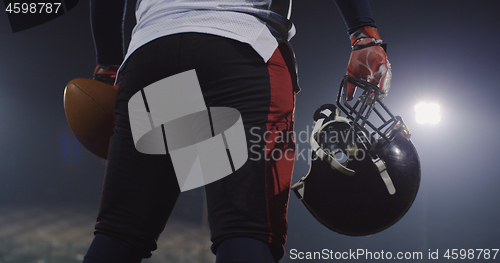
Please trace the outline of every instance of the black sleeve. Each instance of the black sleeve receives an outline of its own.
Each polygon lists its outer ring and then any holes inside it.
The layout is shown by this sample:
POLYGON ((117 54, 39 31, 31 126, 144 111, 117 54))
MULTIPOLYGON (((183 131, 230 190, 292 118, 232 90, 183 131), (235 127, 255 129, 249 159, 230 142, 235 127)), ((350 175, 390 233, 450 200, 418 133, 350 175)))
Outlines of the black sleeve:
POLYGON ((368 26, 376 27, 374 19, 372 17, 371 11, 368 0, 334 0, 335 3, 347 27, 348 33, 350 34, 354 33, 357 29, 368 26))
POLYGON ((117 65, 121 64, 124 57, 124 13, 126 9, 126 4, 127 0, 90 0, 91 27, 96 51, 97 64, 112 65, 117 65))

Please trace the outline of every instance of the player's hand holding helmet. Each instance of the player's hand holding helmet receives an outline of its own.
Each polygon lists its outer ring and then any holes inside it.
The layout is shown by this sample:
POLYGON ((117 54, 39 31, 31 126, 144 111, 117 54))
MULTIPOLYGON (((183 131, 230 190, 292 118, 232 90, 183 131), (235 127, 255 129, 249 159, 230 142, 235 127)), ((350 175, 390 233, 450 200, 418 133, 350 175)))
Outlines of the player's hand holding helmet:
MULTIPOLYGON (((376 28, 372 27, 365 27, 360 29, 351 35, 351 44, 352 50, 347 69, 347 75, 351 76, 355 78, 362 79, 376 85, 380 88, 379 99, 383 99, 387 94, 390 88, 390 83, 392 75, 391 70, 391 66, 387 58, 385 47, 376 28)), ((349 83, 347 92, 348 100, 352 100, 356 88, 353 84, 349 83)))
POLYGON ((119 68, 119 66, 115 65, 106 65, 98 64, 94 70, 93 79, 102 82, 111 86, 117 90, 117 86, 114 86, 117 75, 117 72, 119 68))
POLYGON ((335 105, 327 104, 318 108, 314 115, 314 126, 310 139, 311 148, 310 171, 291 187, 297 196, 317 220, 330 229, 342 234, 357 236, 377 233, 396 223, 409 209, 415 199, 420 183, 420 160, 416 149, 410 139, 410 132, 401 117, 393 115, 381 100, 379 87, 366 81, 349 76, 345 76, 342 81, 335 105), (363 94, 355 101, 347 102, 348 83, 363 90, 363 94))

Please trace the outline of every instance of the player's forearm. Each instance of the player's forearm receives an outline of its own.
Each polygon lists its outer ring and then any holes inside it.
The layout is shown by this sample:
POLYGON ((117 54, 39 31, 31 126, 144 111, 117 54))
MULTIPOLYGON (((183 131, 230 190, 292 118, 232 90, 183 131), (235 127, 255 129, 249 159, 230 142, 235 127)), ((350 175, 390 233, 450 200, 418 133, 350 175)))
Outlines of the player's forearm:
POLYGON ((371 11, 368 0, 334 0, 335 3, 340 13, 343 18, 347 28, 349 34, 353 34, 356 30, 366 26, 376 27, 374 19, 372 17, 371 11))
POLYGON ((90 0, 91 26, 96 50, 97 64, 112 65, 120 65, 123 59, 124 47, 123 20, 126 4, 126 0, 90 0))

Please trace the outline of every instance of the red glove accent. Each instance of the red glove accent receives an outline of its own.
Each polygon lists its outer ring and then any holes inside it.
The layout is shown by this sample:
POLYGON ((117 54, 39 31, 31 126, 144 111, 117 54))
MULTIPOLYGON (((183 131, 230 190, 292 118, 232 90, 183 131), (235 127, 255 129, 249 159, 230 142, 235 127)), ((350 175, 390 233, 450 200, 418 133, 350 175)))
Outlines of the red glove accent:
MULTIPOLYGON (((370 27, 364 27, 351 35, 351 44, 353 48, 347 68, 347 74, 353 77, 365 80, 373 84, 378 85, 381 91, 380 94, 379 99, 383 99, 387 94, 390 88, 390 81, 392 76, 391 67, 384 49, 380 46, 382 42, 376 28, 370 27)), ((356 87, 352 84, 348 82, 348 91, 347 89, 348 100, 352 100, 356 87)))
POLYGON ((100 81, 111 86, 117 90, 119 86, 115 85, 114 86, 117 75, 117 72, 119 68, 119 66, 115 65, 104 65, 98 64, 94 70, 93 79, 96 80, 100 81))

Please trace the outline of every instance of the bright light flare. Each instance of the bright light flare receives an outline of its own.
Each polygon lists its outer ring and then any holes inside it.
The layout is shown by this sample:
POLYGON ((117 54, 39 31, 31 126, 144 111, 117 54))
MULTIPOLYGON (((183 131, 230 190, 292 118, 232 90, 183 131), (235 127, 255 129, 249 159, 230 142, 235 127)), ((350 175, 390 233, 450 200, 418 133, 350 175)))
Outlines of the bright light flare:
POLYGON ((441 119, 440 108, 439 104, 422 102, 417 104, 414 108, 416 113, 416 119, 417 123, 422 124, 437 124, 441 119))

